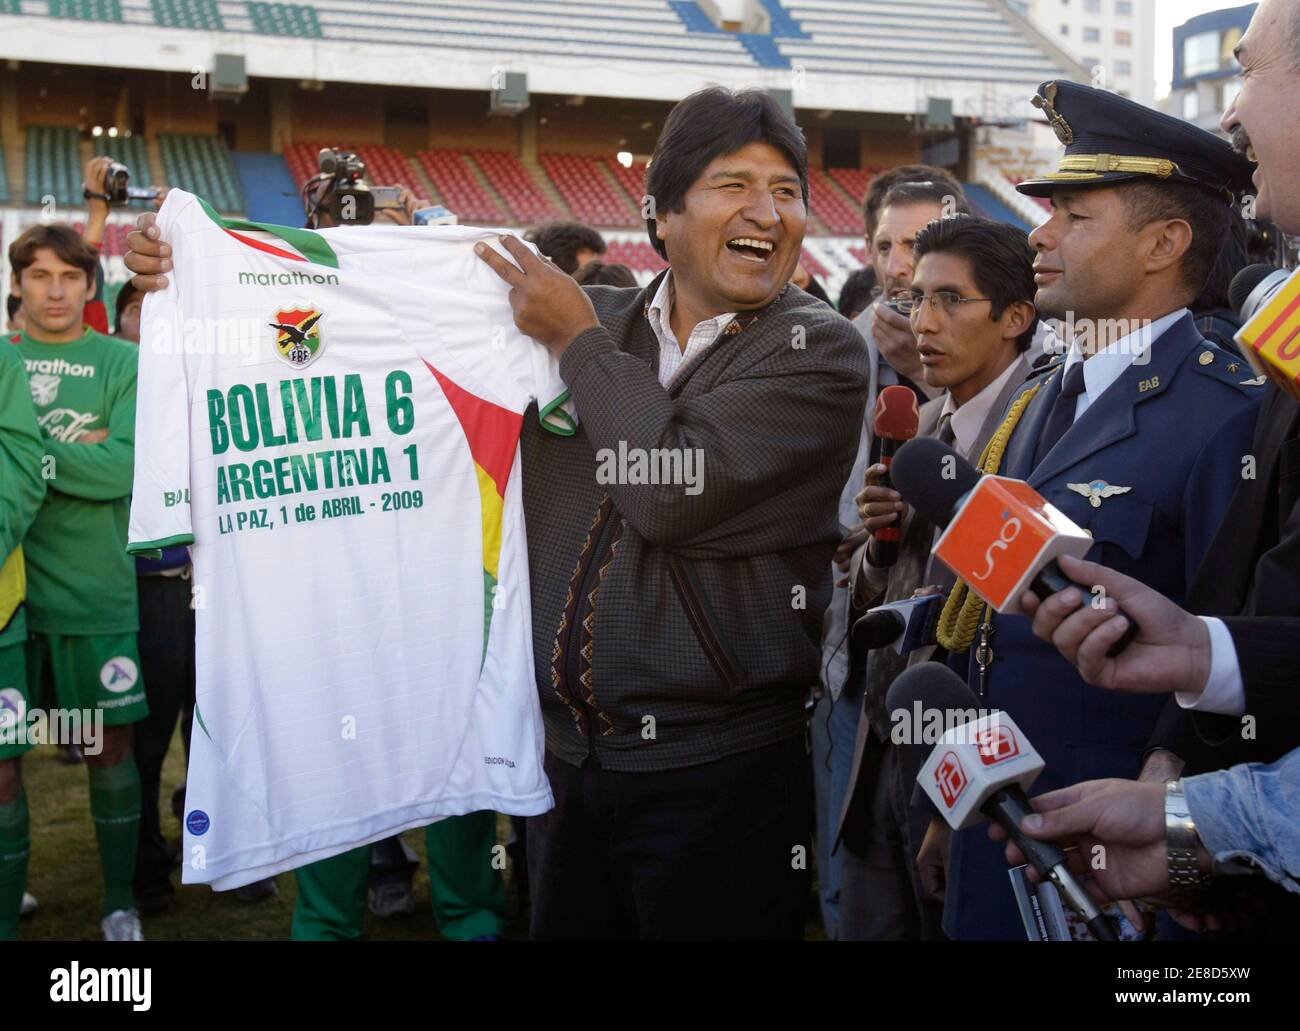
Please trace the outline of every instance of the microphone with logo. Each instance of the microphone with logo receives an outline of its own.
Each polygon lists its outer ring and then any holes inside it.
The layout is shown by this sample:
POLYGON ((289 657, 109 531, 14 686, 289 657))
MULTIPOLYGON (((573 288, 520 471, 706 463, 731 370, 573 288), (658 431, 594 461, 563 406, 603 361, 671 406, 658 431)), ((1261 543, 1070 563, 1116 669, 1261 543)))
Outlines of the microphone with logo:
MULTIPOLYGON (((918 512, 943 530, 933 552, 991 607, 1001 614, 1024 614, 1018 602, 1027 589, 1043 600, 1070 587, 1076 587, 1086 599, 1091 591, 1066 577, 1056 561, 1063 554, 1083 559, 1095 542, 1085 531, 1023 481, 980 473, 950 447, 929 437, 912 440, 899 450, 892 467, 895 487, 918 512)), ((1140 631, 1135 620, 1125 614, 1130 626, 1108 652, 1111 658, 1121 653, 1140 631)))
MULTIPOLYGON (((892 488, 890 470, 895 454, 902 445, 918 436, 920 418, 916 395, 908 386, 892 385, 880 390, 874 413, 873 433, 881 442, 880 462, 887 468, 880 485, 886 488, 892 488)), ((902 519, 892 525, 875 530, 871 554, 872 564, 878 567, 892 567, 897 561, 902 534, 902 519)))
POLYGON ((1266 377, 1293 398, 1300 399, 1300 270, 1292 273, 1264 264, 1256 264, 1241 270, 1233 279, 1229 292, 1230 305, 1239 311, 1243 325, 1233 339, 1258 375, 1266 377))
POLYGON ((1115 926, 1068 869, 1063 851, 1054 844, 1029 837, 1020 830, 1020 821, 1033 811, 1025 793, 1046 765, 1007 713, 997 710, 979 717, 980 701, 954 672, 938 662, 915 665, 898 676, 888 690, 886 704, 892 720, 899 709, 912 714, 910 740, 903 741, 900 759, 906 783, 917 783, 953 830, 974 826, 988 818, 1000 824, 1042 878, 1050 880, 1099 941, 1119 941, 1115 926), (946 730, 931 749, 920 739, 919 728, 932 722, 924 713, 941 712, 946 730))

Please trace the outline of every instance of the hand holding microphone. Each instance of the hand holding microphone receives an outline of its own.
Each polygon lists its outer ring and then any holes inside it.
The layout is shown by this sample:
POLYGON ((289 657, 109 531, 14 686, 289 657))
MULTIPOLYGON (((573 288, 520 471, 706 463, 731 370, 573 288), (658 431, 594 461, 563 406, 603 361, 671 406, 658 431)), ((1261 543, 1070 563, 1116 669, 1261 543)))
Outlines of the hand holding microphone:
POLYGON ((1052 881, 1066 902, 1086 922, 1097 940, 1116 941, 1118 936, 1113 924, 1069 870, 1064 853, 1056 845, 1030 837, 1021 828, 1021 821, 1032 812, 1025 792, 1046 766, 1026 736, 1005 712, 996 711, 980 716, 980 701, 957 675, 942 664, 930 662, 911 667, 896 679, 888 691, 886 705, 892 724, 891 739, 901 746, 900 761, 906 782, 918 783, 949 827, 962 830, 989 818, 1001 827, 1042 879, 1052 881), (937 723, 947 728, 937 741, 926 730, 937 723))
POLYGON ((1028 591, 1021 599, 1022 610, 1033 617, 1033 631, 1037 637, 1054 645, 1078 670, 1085 681, 1094 686, 1131 693, 1200 692, 1206 684, 1211 670, 1211 638, 1204 621, 1180 608, 1156 591, 1133 579, 1095 563, 1063 557, 1060 562, 1063 572, 1079 582, 1103 587, 1107 598, 1101 606, 1089 604, 1081 588, 1072 588, 1042 599, 1028 591), (1123 639, 1133 618, 1141 625, 1130 646, 1117 655, 1112 651, 1116 643, 1123 639))
POLYGON ((920 418, 916 395, 906 386, 892 385, 880 390, 874 413, 873 430, 875 437, 881 441, 881 461, 867 470, 866 485, 855 499, 864 524, 873 537, 870 547, 872 564, 878 567, 890 567, 896 563, 902 536, 902 524, 906 509, 897 492, 892 489, 890 470, 895 454, 903 444, 915 438, 919 430, 920 418))
MULTIPOLYGON (((1092 592, 1069 578, 1057 562, 1062 556, 1084 557, 1094 544, 1090 536, 1023 481, 980 473, 950 447, 932 438, 920 438, 903 445, 893 463, 892 474, 901 494, 925 517, 944 530, 933 552, 991 607, 1001 614, 1023 614, 1022 601, 1028 591, 1041 600, 1074 587, 1083 599, 1092 592)), ((1112 658, 1122 652, 1140 631, 1132 614, 1125 614, 1126 624, 1105 653, 1112 658)))

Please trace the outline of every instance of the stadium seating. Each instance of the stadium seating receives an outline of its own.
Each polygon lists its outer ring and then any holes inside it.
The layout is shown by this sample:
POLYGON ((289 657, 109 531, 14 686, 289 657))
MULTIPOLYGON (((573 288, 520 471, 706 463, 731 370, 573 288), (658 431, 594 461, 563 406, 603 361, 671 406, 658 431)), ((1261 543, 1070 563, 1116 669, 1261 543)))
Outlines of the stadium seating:
POLYGON ((48 10, 51 17, 103 22, 123 22, 122 6, 119 0, 48 0, 48 10))
POLYGON ((157 139, 166 169, 168 182, 203 197, 218 210, 224 212, 242 212, 246 210, 246 202, 228 150, 223 140, 217 136, 162 135, 157 139))
POLYGON ((607 159, 606 164, 632 201, 638 212, 638 225, 640 221, 640 208, 642 199, 645 194, 645 181, 647 166, 643 163, 635 163, 626 168, 614 159, 607 159))
POLYGON ((79 134, 74 127, 58 127, 28 126, 26 144, 25 179, 26 183, 25 198, 26 203, 35 205, 43 203, 43 197, 52 195, 57 203, 79 207, 84 203, 81 183, 82 167, 79 155, 79 134))
POLYGON ((650 61, 755 68, 756 60, 735 34, 691 32, 664 0, 498 0, 490 4, 457 3, 452 0, 426 0, 416 3, 387 0, 314 0, 309 4, 271 4, 249 1, 253 32, 332 39, 409 44, 414 38, 467 52, 509 52, 530 55, 587 57, 609 61, 650 61), (304 24, 303 32, 289 32, 283 27, 292 20, 304 24), (289 10, 303 12, 301 16, 282 13, 289 10))
POLYGON ((1007 16, 985 0, 915 0, 904 5, 892 0, 783 0, 784 12, 799 25, 804 38, 787 38, 774 28, 782 55, 810 75, 827 73, 893 75, 911 79, 920 73, 932 78, 987 81, 993 68, 1002 83, 1024 85, 1030 94, 1040 81, 1061 75, 1045 52, 1011 26, 1007 16))
POLYGON ((972 210, 975 214, 1001 222, 1007 223, 1022 229, 1027 233, 1033 228, 1021 217, 999 199, 988 189, 976 183, 966 182, 963 186, 972 210))
POLYGON ((820 280, 825 280, 829 273, 827 268, 806 248, 802 250, 800 261, 806 271, 820 280))
POLYGON ((563 217, 543 191, 525 166, 513 153, 496 151, 472 151, 470 155, 493 187, 501 196, 512 214, 520 223, 527 224, 563 217))
POLYGON ((844 190, 855 203, 859 212, 861 204, 871 180, 875 177, 879 170, 873 169, 827 168, 826 172, 829 177, 844 190))
POLYGON ((620 263, 626 265, 633 273, 646 272, 657 273, 667 267, 667 263, 662 260, 647 240, 622 241, 615 240, 608 243, 604 261, 608 263, 620 263))
POLYGON ((357 153, 366 166, 366 180, 374 185, 403 185, 419 195, 421 185, 419 177, 404 155, 394 148, 382 145, 354 145, 348 141, 335 141, 322 142, 298 142, 284 149, 284 158, 294 182, 298 187, 319 172, 319 151, 325 147, 357 153))
POLYGON ((7 203, 10 199, 10 190, 3 147, 0 147, 0 203, 7 203))
POLYGON ((261 34, 288 36, 296 38, 324 38, 316 7, 308 5, 287 3, 272 3, 248 0, 247 7, 254 31, 261 34))
POLYGON ((588 156, 565 154, 548 154, 539 157, 539 162, 577 219, 595 226, 632 226, 638 223, 638 213, 616 184, 610 182, 604 170, 605 166, 600 159, 588 156))
POLYGON ((417 158, 440 196, 442 203, 457 215, 460 222, 473 224, 502 225, 510 221, 501 207, 480 182, 462 154, 452 151, 418 151, 417 158))
POLYGON ((131 173, 129 185, 133 187, 144 187, 154 184, 147 148, 144 138, 139 136, 123 137, 110 137, 103 135, 93 138, 94 153, 98 155, 110 154, 115 160, 126 165, 131 173))
POLYGON ((226 27, 216 0, 150 0, 155 21, 159 26, 166 27, 216 31, 223 31, 226 27))
POLYGON ((824 171, 809 167, 810 205, 812 212, 833 234, 852 235, 862 232, 862 216, 858 209, 824 171))

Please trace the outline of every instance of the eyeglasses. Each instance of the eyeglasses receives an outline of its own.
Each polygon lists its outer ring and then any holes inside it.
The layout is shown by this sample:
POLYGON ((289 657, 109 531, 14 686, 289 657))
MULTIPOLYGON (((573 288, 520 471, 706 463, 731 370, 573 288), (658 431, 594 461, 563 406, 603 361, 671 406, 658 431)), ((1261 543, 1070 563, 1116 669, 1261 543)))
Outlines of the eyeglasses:
POLYGON ((988 298, 965 298, 952 291, 939 291, 931 295, 924 295, 918 292, 903 293, 893 298, 893 306, 902 314, 912 318, 919 315, 924 304, 928 300, 939 315, 950 316, 956 312, 961 305, 978 302, 993 302, 988 298))

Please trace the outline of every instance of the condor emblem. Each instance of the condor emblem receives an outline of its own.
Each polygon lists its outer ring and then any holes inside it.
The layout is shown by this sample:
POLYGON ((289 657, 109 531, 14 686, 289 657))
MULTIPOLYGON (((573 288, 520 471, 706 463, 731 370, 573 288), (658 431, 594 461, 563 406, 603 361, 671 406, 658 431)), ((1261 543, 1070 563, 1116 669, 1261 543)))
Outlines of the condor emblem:
POLYGON ((319 323, 324 313, 309 307, 299 307, 276 311, 270 326, 276 330, 275 345, 277 353, 283 360, 297 368, 304 368, 318 357, 323 347, 319 323))

